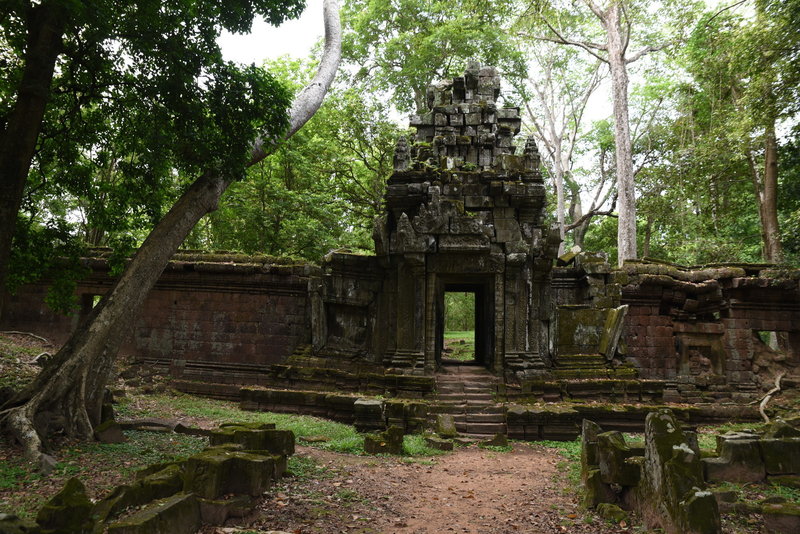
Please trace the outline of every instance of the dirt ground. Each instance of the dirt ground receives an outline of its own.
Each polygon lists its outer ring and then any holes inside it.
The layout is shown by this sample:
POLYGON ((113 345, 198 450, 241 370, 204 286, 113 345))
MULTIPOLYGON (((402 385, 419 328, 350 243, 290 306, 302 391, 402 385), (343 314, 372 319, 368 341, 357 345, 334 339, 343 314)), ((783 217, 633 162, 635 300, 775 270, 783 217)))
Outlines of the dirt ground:
POLYGON ((564 489, 570 484, 556 466, 563 459, 553 450, 526 444, 515 444, 512 452, 496 452, 474 446, 459 449, 453 454, 415 461, 383 457, 364 457, 335 453, 299 446, 296 456, 315 460, 317 475, 290 477, 269 492, 256 513, 247 518, 229 521, 229 525, 204 529, 202 534, 220 534, 241 531, 283 531, 295 534, 372 533, 395 534, 457 533, 494 534, 527 533, 604 533, 631 532, 626 525, 610 525, 578 508, 574 496, 564 489))

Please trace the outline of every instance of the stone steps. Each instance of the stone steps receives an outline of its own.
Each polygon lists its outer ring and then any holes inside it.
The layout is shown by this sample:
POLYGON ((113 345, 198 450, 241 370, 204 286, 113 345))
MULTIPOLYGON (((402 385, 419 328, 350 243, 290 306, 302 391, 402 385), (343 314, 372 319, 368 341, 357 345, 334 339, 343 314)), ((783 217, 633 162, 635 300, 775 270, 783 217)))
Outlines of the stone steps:
POLYGON ((500 433, 505 434, 507 430, 504 406, 495 404, 494 392, 498 379, 485 368, 478 366, 451 365, 444 366, 436 378, 437 388, 437 405, 431 409, 432 413, 452 415, 458 433, 474 437, 485 437, 500 433))

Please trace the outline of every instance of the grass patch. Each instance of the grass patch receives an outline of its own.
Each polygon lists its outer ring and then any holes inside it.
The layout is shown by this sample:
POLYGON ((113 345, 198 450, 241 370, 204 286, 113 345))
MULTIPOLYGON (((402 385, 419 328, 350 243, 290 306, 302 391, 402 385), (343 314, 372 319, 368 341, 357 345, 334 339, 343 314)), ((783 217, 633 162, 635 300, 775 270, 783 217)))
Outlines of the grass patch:
POLYGON ((471 361, 475 359, 475 331, 444 331, 445 354, 443 354, 443 358, 461 361, 471 361))
MULTIPOLYGON (((127 403, 118 413, 127 417, 153 417, 174 418, 182 415, 212 420, 218 423, 239 422, 258 422, 275 423, 277 428, 293 431, 296 438, 316 436, 323 436, 328 438, 327 442, 311 443, 307 445, 337 452, 364 455, 364 435, 357 432, 353 426, 340 423, 317 417, 303 415, 248 411, 241 410, 235 402, 215 400, 183 394, 149 395, 147 405, 136 406, 134 402, 127 403)), ((445 453, 428 447, 423 436, 410 434, 404 437, 404 446, 407 456, 430 456, 445 453)))
POLYGON ((404 442, 403 446, 405 454, 411 456, 427 456, 442 455, 448 452, 432 448, 428 446, 424 436, 419 434, 408 434, 404 436, 404 442))
POLYGON ((42 477, 36 470, 36 466, 24 460, 18 451, 4 444, 0 450, 0 511, 11 512, 25 518, 31 518, 47 499, 61 489, 68 478, 77 476, 85 483, 90 494, 98 498, 113 487, 122 483, 129 483, 133 472, 156 463, 181 460, 207 447, 207 440, 189 435, 139 431, 126 431, 127 442, 119 444, 104 444, 96 442, 84 442, 66 446, 56 453, 58 460, 52 473, 47 477, 42 477))
POLYGON ((556 450, 564 459, 556 464, 560 472, 567 472, 567 478, 569 482, 570 491, 576 492, 580 486, 581 476, 581 448, 580 437, 574 441, 540 441, 535 443, 544 447, 556 450))

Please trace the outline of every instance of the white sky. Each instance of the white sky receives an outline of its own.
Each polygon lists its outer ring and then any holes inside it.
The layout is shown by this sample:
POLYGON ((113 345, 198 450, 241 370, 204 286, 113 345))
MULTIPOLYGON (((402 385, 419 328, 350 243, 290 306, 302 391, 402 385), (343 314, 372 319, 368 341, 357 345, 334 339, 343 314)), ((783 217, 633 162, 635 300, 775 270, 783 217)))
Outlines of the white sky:
POLYGON ((276 28, 259 18, 254 23, 251 33, 246 35, 231 34, 224 31, 218 41, 225 59, 246 64, 254 63, 260 65, 267 59, 273 59, 283 55, 288 55, 298 58, 306 58, 314 44, 321 39, 324 33, 322 10, 322 0, 307 0, 305 10, 298 19, 290 20, 276 28))

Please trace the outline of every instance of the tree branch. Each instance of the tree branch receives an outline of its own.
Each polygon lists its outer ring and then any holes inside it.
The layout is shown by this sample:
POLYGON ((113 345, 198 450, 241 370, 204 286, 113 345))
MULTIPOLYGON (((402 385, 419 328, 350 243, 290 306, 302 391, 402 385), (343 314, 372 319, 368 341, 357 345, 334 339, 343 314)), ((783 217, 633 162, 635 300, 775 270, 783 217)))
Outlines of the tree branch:
POLYGON ((597 209, 591 210, 585 214, 575 221, 565 226, 565 231, 570 231, 582 225, 585 221, 594 217, 595 216, 606 216, 616 218, 619 216, 613 213, 616 200, 615 198, 614 205, 609 210, 601 211, 597 209))
POLYGON ((544 36, 536 37, 537 39, 560 44, 565 44, 578 47, 583 49, 601 61, 607 62, 609 61, 596 53, 595 50, 607 50, 607 46, 591 42, 577 41, 573 41, 565 38, 551 25, 549 21, 544 20, 545 23, 550 30, 556 36, 555 40, 554 38, 544 36))
POLYGON ((645 55, 650 53, 659 51, 665 48, 671 44, 670 42, 666 42, 656 46, 649 46, 642 49, 636 53, 632 56, 625 59, 626 64, 632 63, 640 59, 645 55))
POLYGON ((254 143, 251 159, 247 166, 251 166, 265 158, 280 140, 287 139, 299 130, 319 108, 336 74, 341 58, 341 28, 339 0, 324 0, 323 11, 325 30, 325 40, 324 51, 316 74, 312 80, 295 98, 289 114, 289 128, 280 139, 265 139, 258 137, 254 143))

